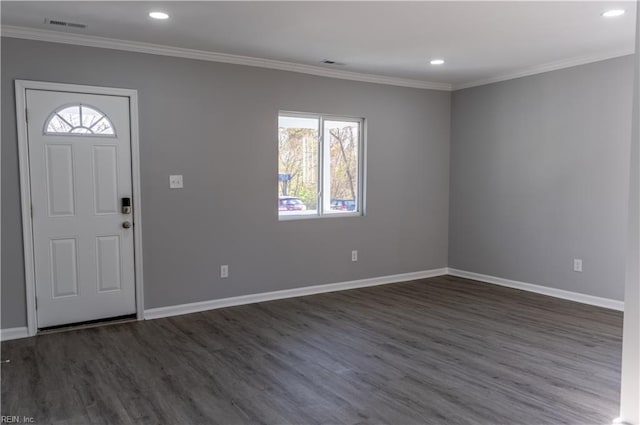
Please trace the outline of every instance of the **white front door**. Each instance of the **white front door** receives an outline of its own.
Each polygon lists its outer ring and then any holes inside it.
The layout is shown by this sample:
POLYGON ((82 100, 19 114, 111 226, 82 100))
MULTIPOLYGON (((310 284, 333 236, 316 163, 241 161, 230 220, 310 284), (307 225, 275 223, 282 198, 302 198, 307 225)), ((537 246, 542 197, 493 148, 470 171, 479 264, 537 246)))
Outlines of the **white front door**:
POLYGON ((27 89, 26 94, 28 140, 31 190, 35 279, 36 283, 37 324, 40 328, 132 314, 136 312, 135 292, 133 215, 123 213, 123 198, 132 199, 130 116, 128 97, 27 89))

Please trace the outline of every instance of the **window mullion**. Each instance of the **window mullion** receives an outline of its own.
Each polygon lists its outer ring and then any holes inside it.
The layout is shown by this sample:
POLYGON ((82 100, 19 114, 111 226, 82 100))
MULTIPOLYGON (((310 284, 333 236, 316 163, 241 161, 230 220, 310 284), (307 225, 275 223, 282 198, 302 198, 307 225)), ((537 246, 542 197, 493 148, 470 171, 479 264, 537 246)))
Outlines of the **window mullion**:
POLYGON ((318 120, 319 127, 318 132, 319 147, 318 152, 318 184, 317 203, 317 207, 318 215, 323 216, 324 191, 324 147, 324 119, 321 115, 318 120))
POLYGON ((324 118, 323 116, 322 135, 323 133, 323 145, 322 166, 323 170, 322 191, 323 196, 322 203, 322 209, 323 213, 330 210, 331 199, 331 168, 330 136, 328 137, 325 131, 324 118))

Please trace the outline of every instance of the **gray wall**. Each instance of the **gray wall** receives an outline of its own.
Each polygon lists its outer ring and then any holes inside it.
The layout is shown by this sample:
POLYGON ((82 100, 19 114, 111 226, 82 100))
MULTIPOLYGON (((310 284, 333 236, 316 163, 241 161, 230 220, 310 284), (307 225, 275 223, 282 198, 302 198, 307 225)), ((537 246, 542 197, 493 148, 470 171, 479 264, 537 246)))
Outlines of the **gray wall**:
POLYGON ((107 50, 2 38, 2 289, 2 328, 26 326, 25 300, 13 79, 26 79, 131 88, 139 90, 146 309, 163 306, 319 284, 444 267, 449 267, 619 300, 623 298, 633 60, 626 57, 479 87, 450 93, 361 83, 264 69, 107 50), (275 201, 277 111, 281 109, 366 117, 368 133, 367 217, 278 222, 275 201), (184 173, 185 189, 168 190, 167 176, 184 173), (219 280, 219 264, 230 264, 231 278, 219 280), (583 258, 584 273, 572 272, 572 258, 583 258), (359 249, 359 262, 350 262, 350 250, 359 249))
POLYGON ((453 268, 619 300, 624 296, 625 253, 633 67, 632 56, 615 59, 454 92, 452 102, 449 265, 453 268), (572 272, 574 257, 583 259, 584 273, 572 272))
POLYGON ((25 299, 13 79, 26 79, 129 88, 139 90, 142 184, 145 293, 146 308, 150 308, 269 291, 443 267, 447 266, 450 102, 451 93, 361 83, 272 70, 99 49, 2 38, 2 328, 26 326, 25 299), (277 146, 277 114, 279 109, 360 116, 367 118, 368 134, 367 217, 341 218, 278 222, 276 200, 277 146), (184 190, 168 190, 168 174, 184 174, 184 190), (231 277, 219 280, 219 264, 229 264, 231 277), (359 249, 359 262, 350 262, 350 250, 359 249))

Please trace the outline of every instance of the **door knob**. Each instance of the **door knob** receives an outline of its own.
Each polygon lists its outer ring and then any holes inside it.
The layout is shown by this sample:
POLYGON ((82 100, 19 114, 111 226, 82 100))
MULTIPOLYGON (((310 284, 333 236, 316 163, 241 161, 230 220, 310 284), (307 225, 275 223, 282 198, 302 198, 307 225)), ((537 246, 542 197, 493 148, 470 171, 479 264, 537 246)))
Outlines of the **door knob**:
POLYGON ((125 221, 122 223, 122 227, 126 229, 130 228, 132 226, 131 222, 127 221, 125 221))

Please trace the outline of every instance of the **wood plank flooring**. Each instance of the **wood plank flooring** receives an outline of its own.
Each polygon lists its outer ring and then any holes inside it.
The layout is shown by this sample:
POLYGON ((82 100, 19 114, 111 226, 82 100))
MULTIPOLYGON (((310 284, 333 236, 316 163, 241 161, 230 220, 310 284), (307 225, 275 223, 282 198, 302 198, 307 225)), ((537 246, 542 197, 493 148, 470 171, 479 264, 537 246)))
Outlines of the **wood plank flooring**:
POLYGON ((510 289, 447 276, 404 283, 269 302, 163 319, 78 330, 1 343, 1 357, 12 361, 1 365, 1 414, 33 416, 38 424, 387 424, 607 424, 618 414, 622 323, 622 313, 510 289))

